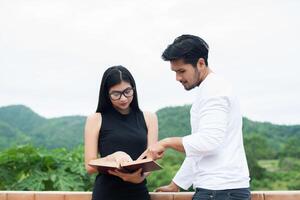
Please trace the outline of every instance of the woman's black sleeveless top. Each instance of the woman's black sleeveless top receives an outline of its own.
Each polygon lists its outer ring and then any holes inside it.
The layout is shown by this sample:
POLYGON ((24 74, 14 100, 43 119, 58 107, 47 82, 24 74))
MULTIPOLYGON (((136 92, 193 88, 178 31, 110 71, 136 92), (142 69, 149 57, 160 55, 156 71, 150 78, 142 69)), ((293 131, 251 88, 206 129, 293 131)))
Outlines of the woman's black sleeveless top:
MULTIPOLYGON (((126 115, 121 114, 117 110, 113 109, 108 112, 102 114, 102 122, 99 136, 98 145, 99 152, 101 157, 104 157, 117 151, 123 151, 130 155, 133 160, 137 159, 145 150, 147 147, 147 128, 143 114, 141 111, 132 111, 126 115)), ((150 199, 146 184, 146 180, 139 184, 135 184, 123 181, 122 179, 116 176, 111 175, 97 174, 93 192, 93 200, 146 200, 150 199)))

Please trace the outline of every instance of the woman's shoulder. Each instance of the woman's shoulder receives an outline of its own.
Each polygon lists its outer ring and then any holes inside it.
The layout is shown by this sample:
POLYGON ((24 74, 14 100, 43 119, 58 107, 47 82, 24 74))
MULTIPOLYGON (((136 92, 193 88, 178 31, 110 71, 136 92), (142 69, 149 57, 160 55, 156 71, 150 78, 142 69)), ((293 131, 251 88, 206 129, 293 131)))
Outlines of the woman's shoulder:
POLYGON ((146 111, 142 111, 146 122, 147 123, 153 120, 156 120, 157 118, 156 114, 152 112, 146 111))
POLYGON ((85 135, 88 137, 97 136, 98 138, 99 134, 98 136, 101 127, 102 121, 101 114, 99 113, 95 113, 91 114, 87 117, 85 127, 85 135))
POLYGON ((102 117, 101 113, 97 112, 95 113, 91 113, 93 114, 88 115, 87 120, 92 120, 90 121, 97 120, 98 120, 102 118, 102 117))
POLYGON ((89 115, 86 120, 86 124, 94 125, 98 124, 100 125, 102 121, 102 117, 101 113, 93 113, 89 115))

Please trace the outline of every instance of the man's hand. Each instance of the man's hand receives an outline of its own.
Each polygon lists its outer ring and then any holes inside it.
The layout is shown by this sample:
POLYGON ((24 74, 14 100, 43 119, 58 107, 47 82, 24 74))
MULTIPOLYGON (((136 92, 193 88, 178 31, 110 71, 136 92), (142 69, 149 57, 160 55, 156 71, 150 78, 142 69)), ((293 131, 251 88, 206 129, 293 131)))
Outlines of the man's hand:
POLYGON ((169 148, 171 148, 177 151, 182 152, 184 153, 185 151, 182 141, 182 138, 180 137, 173 137, 169 138, 166 138, 154 144, 149 146, 141 155, 138 159, 139 160, 140 160, 146 157, 149 158, 153 158, 151 159, 156 160, 162 158, 166 149, 169 148))
POLYGON ((180 190, 180 188, 172 181, 169 185, 163 186, 160 187, 154 190, 156 192, 179 192, 180 190))
POLYGON ((164 145, 164 141, 162 140, 148 147, 141 155, 137 160, 140 160, 146 157, 149 158, 153 158, 151 159, 156 160, 162 158, 166 149, 166 147, 164 145))

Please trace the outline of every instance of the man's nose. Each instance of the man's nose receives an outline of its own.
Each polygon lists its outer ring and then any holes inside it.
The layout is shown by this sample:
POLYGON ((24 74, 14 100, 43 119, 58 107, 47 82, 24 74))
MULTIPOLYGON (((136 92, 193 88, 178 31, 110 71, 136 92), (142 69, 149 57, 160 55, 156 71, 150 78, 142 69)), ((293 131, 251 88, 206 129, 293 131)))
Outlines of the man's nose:
POLYGON ((177 81, 181 81, 182 79, 182 77, 180 75, 176 74, 176 79, 177 81))

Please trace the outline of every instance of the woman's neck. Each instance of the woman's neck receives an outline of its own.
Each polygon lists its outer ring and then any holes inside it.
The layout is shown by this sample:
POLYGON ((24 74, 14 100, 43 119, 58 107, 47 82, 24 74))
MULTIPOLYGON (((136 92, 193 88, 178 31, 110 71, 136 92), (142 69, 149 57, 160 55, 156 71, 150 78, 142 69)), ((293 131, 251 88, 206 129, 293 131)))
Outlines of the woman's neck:
POLYGON ((121 109, 114 107, 117 111, 124 115, 129 114, 131 109, 129 106, 127 109, 121 109))

